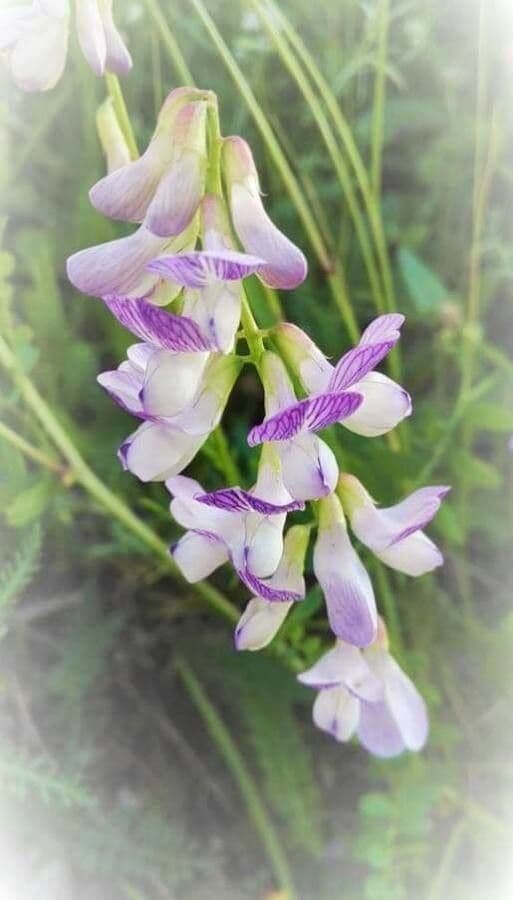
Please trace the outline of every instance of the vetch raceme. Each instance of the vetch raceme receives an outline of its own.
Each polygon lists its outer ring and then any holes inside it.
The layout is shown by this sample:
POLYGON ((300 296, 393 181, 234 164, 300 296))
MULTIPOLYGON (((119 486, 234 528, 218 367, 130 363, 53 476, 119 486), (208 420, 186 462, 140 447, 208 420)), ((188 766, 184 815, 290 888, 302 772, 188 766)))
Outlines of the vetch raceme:
MULTIPOLYGON (((9 7, 0 12, 0 58, 4 59, 13 80, 21 90, 38 92, 52 89, 58 82, 64 70, 68 46, 70 11, 68 0, 33 0, 28 4, 9 7)), ((113 20, 113 0, 75 0, 75 13, 77 34, 82 51, 95 75, 102 75, 107 71, 121 75, 125 74, 133 67, 131 57, 113 20)))
POLYGON ((450 488, 444 486, 420 487, 394 506, 380 508, 357 477, 341 469, 327 429, 339 425, 363 437, 376 438, 389 432, 412 412, 408 391, 376 369, 398 342, 404 317, 396 312, 382 315, 367 324, 359 341, 333 365, 305 332, 287 321, 263 331, 254 319, 244 281, 256 275, 270 289, 295 289, 308 275, 304 254, 272 222, 262 204, 257 170, 249 145, 240 137, 221 138, 216 97, 211 91, 185 87, 172 91, 162 107, 153 136, 141 158, 132 161, 110 100, 99 110, 98 129, 109 172, 89 191, 92 204, 105 215, 137 226, 129 236, 76 252, 68 261, 69 280, 82 292, 101 299, 106 309, 137 339, 119 366, 98 376, 99 383, 118 406, 141 422, 136 430, 122 441, 118 454, 123 467, 142 481, 164 481, 171 495, 170 514, 184 531, 170 551, 185 580, 195 584, 229 562, 249 596, 234 632, 237 650, 257 651, 270 644, 315 577, 322 594, 335 645, 299 678, 318 690, 313 716, 317 726, 342 742, 356 734, 364 747, 380 757, 422 748, 428 732, 426 707, 409 679, 389 653, 385 627, 378 613, 380 603, 365 564, 368 550, 383 564, 411 576, 424 576, 442 563, 442 553, 424 532, 450 488), (262 385, 264 415, 248 430, 247 443, 260 456, 255 484, 248 488, 241 483, 207 491, 195 478, 182 474, 219 424, 241 369, 251 364, 262 385), (354 549, 351 534, 363 545, 354 549))

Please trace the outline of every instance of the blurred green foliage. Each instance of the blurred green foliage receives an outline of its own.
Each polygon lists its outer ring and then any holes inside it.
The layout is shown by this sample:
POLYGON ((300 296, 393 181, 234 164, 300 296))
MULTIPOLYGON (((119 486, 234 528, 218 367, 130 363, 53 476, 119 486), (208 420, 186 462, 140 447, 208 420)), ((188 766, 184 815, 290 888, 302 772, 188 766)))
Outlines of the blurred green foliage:
MULTIPOLYGON (((370 173, 375 144, 375 90, 387 8, 381 207, 397 307, 407 315, 402 351, 403 382, 414 397, 414 416, 400 432, 401 445, 329 433, 343 467, 361 477, 372 494, 386 505, 423 483, 452 483, 453 493, 431 529, 447 556, 443 572, 414 582, 392 572, 383 583, 374 562, 365 556, 391 628, 393 649, 429 702, 433 730, 425 753, 380 764, 355 746, 338 746, 310 726, 311 694, 297 685, 292 673, 315 659, 329 638, 317 589, 288 619, 277 653, 236 657, 228 630, 122 523, 103 515, 21 395, 15 379, 1 369, 0 444, 2 671, 0 781, 13 858, 25 860, 16 896, 149 899, 265 898, 276 884, 223 743, 216 744, 175 669, 177 654, 187 661, 206 693, 215 720, 226 725, 242 761, 242 780, 255 787, 287 861, 299 898, 331 900, 507 900, 513 890, 513 874, 504 863, 513 832, 511 555, 513 322, 512 181, 511 74, 513 63, 513 18, 508 3, 344 0, 315 6, 302 0, 285 0, 280 6, 326 77, 370 173), (53 890, 45 893, 49 866, 57 866, 53 890)), ((6 87, 0 109, 0 136, 9 158, 0 180, 6 219, 0 255, 0 332, 77 448, 103 482, 170 543, 179 532, 168 516, 163 486, 141 485, 121 471, 114 451, 133 424, 96 386, 96 373, 117 364, 130 339, 99 303, 73 293, 65 278, 65 259, 77 249, 127 233, 91 209, 86 191, 104 171, 93 123, 106 86, 91 75, 73 45, 63 81, 48 95, 22 95, 6 87)), ((364 258, 341 187, 311 111, 249 0, 211 0, 207 8, 272 126, 333 259, 340 265, 360 327, 375 314, 364 258)), ((327 353, 338 356, 349 340, 328 283, 254 120, 196 11, 188 0, 162 0, 160 8, 197 82, 219 93, 224 134, 243 133, 253 144, 272 216, 309 253, 310 276, 300 289, 281 298, 287 315, 310 332, 327 353)), ((140 147, 145 145, 166 92, 178 84, 176 67, 150 1, 116 4, 136 63, 123 88, 140 147)), ((261 389, 249 369, 242 375, 224 420, 229 448, 247 484, 256 466, 244 436, 261 411, 261 389)), ((192 468, 208 488, 222 483, 215 445, 209 443, 192 468)), ((239 607, 244 599, 240 586, 224 568, 212 580, 239 607)), ((252 284, 251 301, 262 326, 272 322, 263 292, 252 284)))

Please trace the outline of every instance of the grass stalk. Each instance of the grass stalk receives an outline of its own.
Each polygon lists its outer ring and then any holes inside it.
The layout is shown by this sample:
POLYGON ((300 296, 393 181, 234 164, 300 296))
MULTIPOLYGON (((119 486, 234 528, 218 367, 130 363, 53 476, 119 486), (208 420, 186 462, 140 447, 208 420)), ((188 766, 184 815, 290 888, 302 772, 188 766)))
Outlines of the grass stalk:
POLYGON ((160 6, 157 0, 144 0, 145 5, 159 32, 165 47, 176 72, 178 79, 186 85, 191 86, 194 84, 192 75, 178 44, 168 23, 160 8, 160 6))
POLYGON ((260 796, 257 786, 241 754, 228 729, 210 700, 198 679, 184 659, 178 658, 175 665, 179 676, 205 724, 208 731, 238 786, 249 816, 259 836, 279 886, 289 900, 293 900, 295 894, 291 871, 277 831, 260 796))
POLYGON ((110 95, 118 122, 128 146, 131 157, 134 161, 139 155, 137 144, 125 102, 118 77, 112 73, 105 72, 105 79, 109 95, 110 95))
POLYGON ((389 0, 380 0, 377 21, 378 37, 377 48, 376 71, 373 102, 372 119, 371 154, 371 179, 372 189, 377 202, 379 203, 381 195, 382 175, 382 162, 384 127, 384 116, 386 97, 386 77, 388 46, 388 39, 390 12, 389 0))

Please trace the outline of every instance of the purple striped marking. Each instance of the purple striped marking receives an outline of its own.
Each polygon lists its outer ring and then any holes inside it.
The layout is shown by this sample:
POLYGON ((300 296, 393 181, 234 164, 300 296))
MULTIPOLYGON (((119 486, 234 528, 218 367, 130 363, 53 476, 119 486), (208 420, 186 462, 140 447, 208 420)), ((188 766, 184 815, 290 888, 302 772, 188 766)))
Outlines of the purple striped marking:
POLYGON ((238 487, 218 490, 208 493, 195 495, 194 499, 206 505, 233 512, 239 512, 254 511, 264 515, 280 514, 305 509, 305 504, 300 501, 292 501, 286 504, 278 505, 259 498, 238 487))
POLYGON ((265 600, 272 602, 291 602, 303 599, 303 595, 297 592, 281 588, 274 587, 267 581, 260 579, 247 569, 237 570, 237 574, 241 580, 251 592, 265 600))
POLYGON ((122 325, 138 337, 160 348, 183 352, 207 351, 212 348, 205 338, 196 322, 188 317, 173 315, 149 303, 143 299, 130 299, 114 295, 110 295, 102 298, 107 307, 122 325))
POLYGON ((338 393, 329 392, 302 400, 280 411, 252 429, 248 436, 248 443, 251 447, 264 442, 282 441, 289 440, 302 431, 313 432, 320 430, 351 415, 361 404, 364 396, 356 392, 346 393, 342 392, 338 393))
POLYGON ((258 271, 265 263, 264 259, 235 251, 225 251, 194 251, 159 257, 152 261, 146 266, 147 270, 189 288, 203 288, 211 281, 229 281, 240 280, 258 271))

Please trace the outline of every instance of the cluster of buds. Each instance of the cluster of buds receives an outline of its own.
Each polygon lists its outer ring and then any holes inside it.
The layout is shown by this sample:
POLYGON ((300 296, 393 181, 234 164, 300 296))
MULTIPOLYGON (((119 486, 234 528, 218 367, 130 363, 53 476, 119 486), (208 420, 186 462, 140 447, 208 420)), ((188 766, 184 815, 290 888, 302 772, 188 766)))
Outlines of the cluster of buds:
MULTIPOLYGON (((33 0, 29 4, 10 7, 0 11, 0 58, 4 59, 13 80, 23 91, 45 91, 53 88, 59 80, 65 67, 68 46, 70 13, 68 0, 33 0)), ((132 59, 114 22, 112 8, 114 0, 75 0, 75 20, 78 39, 85 58, 96 75, 103 75, 106 70, 119 75, 125 74, 132 68, 132 59)))
POLYGON ((334 453, 317 433, 336 422, 366 438, 385 434, 411 413, 411 400, 405 389, 374 369, 397 343, 404 318, 398 314, 383 315, 371 322, 358 343, 333 366, 303 330, 284 322, 265 334, 258 330, 245 299, 243 279, 255 273, 269 288, 294 289, 307 277, 306 257, 269 219, 261 200, 258 176, 249 145, 240 137, 219 137, 216 98, 211 92, 181 87, 167 97, 148 148, 138 160, 130 162, 111 108, 103 107, 98 122, 110 171, 90 192, 91 203, 105 215, 139 225, 129 236, 78 252, 68 260, 68 278, 83 293, 100 298, 119 322, 139 339, 116 370, 100 374, 98 381, 117 403, 143 422, 118 450, 122 465, 143 481, 164 481, 172 497, 171 515, 186 531, 171 553, 187 581, 199 582, 228 561, 252 596, 234 632, 237 649, 257 650, 270 644, 293 605, 305 598, 304 562, 313 528, 317 528, 312 567, 325 596, 328 619, 337 645, 299 679, 320 691, 314 706, 314 722, 340 740, 347 740, 356 730, 362 744, 375 754, 386 756, 422 747, 428 730, 424 703, 411 682, 388 653, 385 628, 378 615, 371 581, 350 540, 347 528, 386 565, 416 577, 442 564, 441 553, 422 531, 436 513, 448 487, 420 488, 396 506, 380 510, 355 476, 340 472, 334 453), (264 384, 265 419, 249 431, 248 445, 261 447, 256 484, 249 490, 237 485, 207 493, 198 482, 181 474, 218 423, 241 367, 250 360, 264 384), (287 517, 311 502, 315 523, 286 526, 287 517), (237 354, 240 319, 250 355, 237 354))

